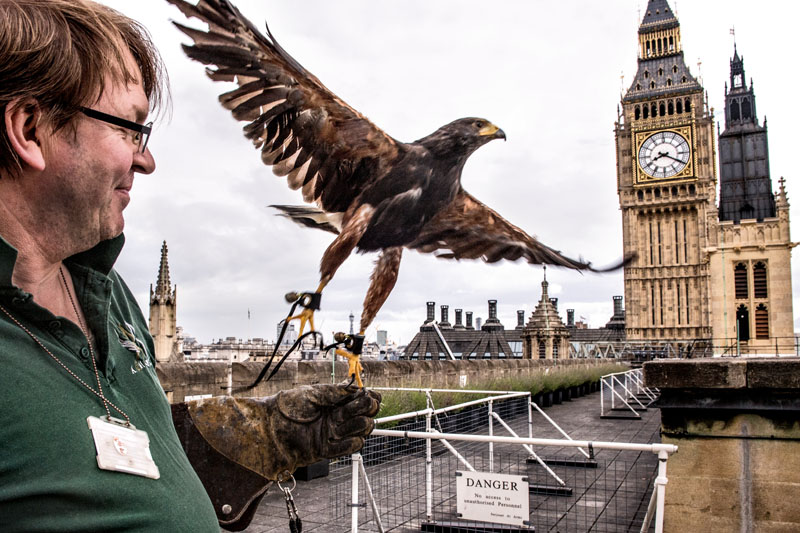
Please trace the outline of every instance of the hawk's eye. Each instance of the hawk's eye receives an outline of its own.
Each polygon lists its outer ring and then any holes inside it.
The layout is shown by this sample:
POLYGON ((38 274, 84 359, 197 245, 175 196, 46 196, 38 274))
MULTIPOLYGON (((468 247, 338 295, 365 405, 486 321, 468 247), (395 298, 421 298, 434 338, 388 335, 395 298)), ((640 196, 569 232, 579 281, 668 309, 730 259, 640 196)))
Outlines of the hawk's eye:
POLYGON ((485 126, 485 122, 479 120, 475 122, 475 126, 479 129, 483 128, 485 126))

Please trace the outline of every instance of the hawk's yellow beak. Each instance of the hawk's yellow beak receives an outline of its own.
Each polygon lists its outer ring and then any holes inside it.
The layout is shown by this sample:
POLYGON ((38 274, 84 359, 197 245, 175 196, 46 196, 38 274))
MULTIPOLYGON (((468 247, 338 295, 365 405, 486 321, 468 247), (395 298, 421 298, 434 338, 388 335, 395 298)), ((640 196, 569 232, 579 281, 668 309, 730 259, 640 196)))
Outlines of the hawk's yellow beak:
POLYGON ((479 130, 479 136, 491 136, 495 138, 501 138, 505 140, 506 136, 502 129, 491 123, 489 123, 479 130))

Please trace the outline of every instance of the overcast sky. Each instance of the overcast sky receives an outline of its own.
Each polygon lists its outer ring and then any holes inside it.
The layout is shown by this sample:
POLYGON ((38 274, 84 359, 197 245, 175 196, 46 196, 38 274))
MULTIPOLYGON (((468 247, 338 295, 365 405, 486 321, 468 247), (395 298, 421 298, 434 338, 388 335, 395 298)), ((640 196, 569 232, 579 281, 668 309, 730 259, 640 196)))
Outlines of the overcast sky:
MULTIPOLYGON (((614 129, 620 97, 636 73, 638 28, 646 0, 552 1, 403 0, 394 2, 367 0, 238 0, 237 7, 261 28, 265 20, 283 47, 338 95, 399 141, 412 141, 459 117, 481 115, 504 129, 509 140, 481 147, 468 161, 461 180, 466 189, 515 224, 567 255, 584 257, 599 266, 612 263, 622 256, 622 232, 616 185, 614 129)), ((274 176, 241 133, 241 126, 216 101, 226 87, 205 77, 203 66, 187 59, 178 45, 188 41, 168 21, 186 21, 177 9, 160 0, 103 0, 146 25, 160 49, 169 70, 173 99, 172 116, 159 120, 149 145, 159 166, 153 175, 138 177, 126 215, 127 245, 117 265, 147 314, 149 286, 156 281, 161 242, 168 242, 171 280, 178 288, 178 325, 204 343, 225 336, 275 338, 276 323, 289 311, 282 294, 290 290, 314 290, 318 284, 318 263, 331 235, 299 227, 275 215, 268 204, 302 204, 299 193, 289 190, 284 179, 274 176)), ((797 163, 792 162, 800 113, 797 103, 796 27, 800 12, 798 2, 753 1, 670 0, 680 20, 686 63, 703 84, 719 121, 733 52, 732 26, 747 74, 755 82, 758 116, 768 115, 771 176, 776 190, 778 177, 786 176, 790 202, 800 191, 797 163)), ((485 319, 488 299, 498 299, 498 317, 508 327, 514 327, 518 308, 530 314, 541 295, 542 268, 507 262, 491 266, 476 262, 451 262, 406 250, 397 285, 366 335, 374 339, 376 329, 388 330, 390 339, 402 344, 409 342, 425 318, 427 300, 452 309, 461 308, 485 319)), ((571 307, 593 327, 601 327, 612 314, 612 295, 623 295, 623 273, 599 275, 549 268, 550 296, 558 298, 562 315, 571 307)), ((348 329, 351 310, 358 319, 375 255, 351 256, 326 289, 316 323, 324 334, 348 329)), ((799 287, 800 267, 794 257, 793 285, 799 287)), ((799 203, 794 203, 791 214, 796 227, 799 203)))

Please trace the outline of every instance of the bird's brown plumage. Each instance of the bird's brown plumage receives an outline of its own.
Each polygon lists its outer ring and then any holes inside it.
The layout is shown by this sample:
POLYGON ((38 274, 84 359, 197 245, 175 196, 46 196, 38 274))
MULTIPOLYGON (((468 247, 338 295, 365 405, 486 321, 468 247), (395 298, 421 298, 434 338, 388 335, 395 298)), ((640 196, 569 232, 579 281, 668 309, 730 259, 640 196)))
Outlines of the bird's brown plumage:
POLYGON ((487 262, 523 259, 532 264, 552 264, 580 270, 592 269, 588 262, 571 259, 536 240, 464 191, 459 180, 467 158, 483 144, 506 135, 500 129, 481 118, 461 118, 414 142, 405 144, 392 138, 326 88, 316 77, 307 71, 279 45, 270 31, 263 35, 227 0, 200 0, 196 6, 181 0, 166 0, 180 8, 187 17, 195 17, 209 24, 207 32, 176 24, 195 44, 183 47, 189 57, 211 66, 206 72, 213 81, 235 81, 239 87, 220 96, 220 101, 237 120, 250 122, 243 128, 245 134, 261 152, 262 159, 278 176, 286 176, 290 188, 301 190, 304 201, 315 203, 318 209, 277 206, 285 215, 307 226, 320 227, 339 234, 322 256, 320 291, 353 250, 382 252, 365 299, 360 331, 364 331, 394 287, 403 246, 453 259, 481 259, 487 262))

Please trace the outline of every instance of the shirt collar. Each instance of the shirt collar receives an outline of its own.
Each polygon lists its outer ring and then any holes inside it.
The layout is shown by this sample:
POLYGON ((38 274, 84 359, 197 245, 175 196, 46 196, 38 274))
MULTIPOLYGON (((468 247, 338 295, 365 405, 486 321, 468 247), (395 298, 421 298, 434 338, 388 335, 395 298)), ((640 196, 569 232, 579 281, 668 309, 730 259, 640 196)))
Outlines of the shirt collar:
MULTIPOLYGON (((81 265, 106 275, 110 272, 123 247, 125 239, 123 233, 116 237, 108 240, 102 241, 92 248, 65 259, 65 264, 72 264, 81 265)), ((12 286, 12 275, 18 254, 17 250, 0 236, 0 287, 7 287, 12 286)))

